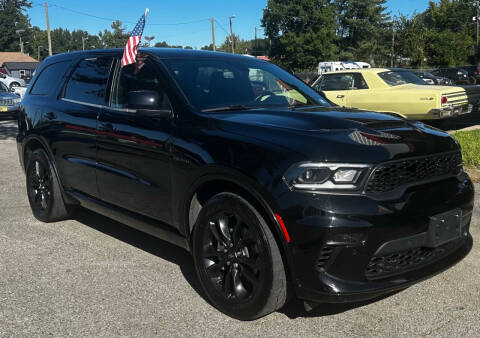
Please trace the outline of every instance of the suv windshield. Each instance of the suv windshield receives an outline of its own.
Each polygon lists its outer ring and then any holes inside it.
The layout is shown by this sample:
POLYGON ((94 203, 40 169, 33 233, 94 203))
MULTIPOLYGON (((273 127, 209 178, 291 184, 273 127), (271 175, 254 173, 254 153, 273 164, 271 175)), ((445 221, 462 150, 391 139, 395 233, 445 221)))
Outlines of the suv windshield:
POLYGON ((383 81, 390 86, 396 86, 410 83, 420 85, 425 85, 425 82, 419 77, 412 72, 408 71, 385 71, 387 72, 382 72, 378 74, 383 81))
POLYGON ((172 75, 176 80, 192 105, 200 110, 209 111, 217 111, 233 109, 265 107, 322 105, 323 106, 331 106, 323 97, 297 78, 273 64, 246 58, 243 60, 199 59, 166 59, 164 62, 172 75))

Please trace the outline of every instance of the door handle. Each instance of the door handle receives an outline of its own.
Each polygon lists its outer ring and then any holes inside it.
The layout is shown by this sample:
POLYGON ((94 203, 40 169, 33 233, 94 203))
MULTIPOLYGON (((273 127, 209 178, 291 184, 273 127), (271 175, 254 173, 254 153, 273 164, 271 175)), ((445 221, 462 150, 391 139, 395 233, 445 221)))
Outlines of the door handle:
POLYGON ((103 131, 112 132, 114 131, 114 127, 113 124, 109 123, 100 123, 98 128, 103 131))
POLYGON ((340 98, 344 98, 344 95, 338 95, 335 97, 340 98))
POLYGON ((49 120, 55 120, 57 118, 56 114, 52 112, 49 112, 45 114, 45 118, 49 120))

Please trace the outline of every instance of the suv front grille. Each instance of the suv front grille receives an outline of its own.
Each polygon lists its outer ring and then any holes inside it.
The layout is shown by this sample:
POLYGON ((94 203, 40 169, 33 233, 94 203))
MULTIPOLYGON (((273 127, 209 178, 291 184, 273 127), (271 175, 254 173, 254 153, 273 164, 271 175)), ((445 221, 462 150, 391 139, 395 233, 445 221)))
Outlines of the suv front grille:
POLYGON ((452 153, 445 153, 432 156, 389 162, 381 164, 375 168, 367 183, 366 188, 366 193, 386 193, 394 190, 402 185, 414 183, 450 175, 457 175, 461 169, 462 159, 460 151, 452 153))
POLYGON ((0 100, 0 106, 13 106, 14 104, 14 100, 12 99, 2 99, 4 100, 0 100))
POLYGON ((395 252, 384 256, 373 256, 370 261, 365 271, 365 275, 367 279, 378 279, 392 276, 418 268, 434 261, 453 251, 462 241, 453 241, 436 248, 420 247, 402 251, 395 252))

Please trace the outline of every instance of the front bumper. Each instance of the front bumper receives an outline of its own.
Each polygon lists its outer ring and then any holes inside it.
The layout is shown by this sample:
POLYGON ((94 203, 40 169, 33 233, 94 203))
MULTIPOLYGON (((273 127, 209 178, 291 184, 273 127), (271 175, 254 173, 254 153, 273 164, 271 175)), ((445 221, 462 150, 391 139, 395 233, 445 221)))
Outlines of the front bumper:
POLYGON ((19 110, 19 104, 16 104, 12 106, 0 106, 0 117, 5 117, 16 118, 18 110, 19 110))
MULTIPOLYGON (((295 208, 291 206, 285 210, 284 219, 291 237, 290 250, 291 257, 290 268, 297 296, 301 299, 317 302, 344 302, 365 300, 408 287, 413 284, 430 277, 448 268, 463 258, 471 250, 472 242, 469 230, 473 206, 473 186, 466 175, 462 178, 453 178, 408 189, 401 198, 387 201, 376 201, 365 196, 339 196, 311 194, 293 192, 295 208), (426 236, 421 234, 428 233, 432 216, 456 209, 462 211, 462 236, 435 248, 427 247, 426 236)), ((286 197, 280 202, 289 204, 286 197)))
POLYGON ((472 112, 473 106, 472 104, 457 106, 450 105, 452 106, 444 107, 445 108, 434 109, 430 110, 429 115, 433 115, 435 119, 442 119, 460 116, 461 115, 468 114, 472 112))

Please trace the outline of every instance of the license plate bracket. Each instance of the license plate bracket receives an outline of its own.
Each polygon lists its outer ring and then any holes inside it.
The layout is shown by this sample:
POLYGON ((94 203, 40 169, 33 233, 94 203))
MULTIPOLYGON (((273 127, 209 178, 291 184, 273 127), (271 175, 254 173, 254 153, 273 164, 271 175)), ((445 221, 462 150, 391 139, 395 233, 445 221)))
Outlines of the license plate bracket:
POLYGON ((429 246, 433 247, 437 247, 461 237, 462 215, 462 209, 455 209, 450 211, 430 217, 430 220, 428 234, 428 240, 429 246))

